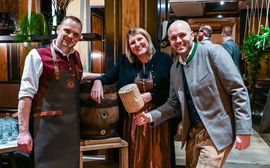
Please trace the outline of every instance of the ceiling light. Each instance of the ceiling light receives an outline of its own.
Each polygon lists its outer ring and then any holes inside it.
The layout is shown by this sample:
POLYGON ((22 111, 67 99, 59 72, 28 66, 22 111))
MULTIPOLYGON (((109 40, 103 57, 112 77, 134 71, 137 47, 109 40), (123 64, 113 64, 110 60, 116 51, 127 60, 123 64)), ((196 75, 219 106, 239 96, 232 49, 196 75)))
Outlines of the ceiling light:
POLYGON ((222 15, 218 15, 217 18, 222 18, 224 16, 222 15))
POLYGON ((224 5, 225 2, 224 1, 220 1, 220 4, 221 6, 224 5))

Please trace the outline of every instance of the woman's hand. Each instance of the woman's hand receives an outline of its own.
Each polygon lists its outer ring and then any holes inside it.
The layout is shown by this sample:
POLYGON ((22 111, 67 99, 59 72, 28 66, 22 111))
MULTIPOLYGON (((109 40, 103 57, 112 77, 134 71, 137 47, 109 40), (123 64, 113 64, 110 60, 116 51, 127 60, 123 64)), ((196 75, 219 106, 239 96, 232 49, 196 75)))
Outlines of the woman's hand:
POLYGON ((103 92, 103 89, 102 82, 99 80, 95 80, 93 85, 92 87, 91 94, 90 94, 92 99, 99 103, 102 101, 100 100, 104 98, 103 92))
POLYGON ((150 102, 152 99, 152 97, 150 92, 146 92, 146 93, 141 94, 141 96, 143 99, 145 104, 150 102))

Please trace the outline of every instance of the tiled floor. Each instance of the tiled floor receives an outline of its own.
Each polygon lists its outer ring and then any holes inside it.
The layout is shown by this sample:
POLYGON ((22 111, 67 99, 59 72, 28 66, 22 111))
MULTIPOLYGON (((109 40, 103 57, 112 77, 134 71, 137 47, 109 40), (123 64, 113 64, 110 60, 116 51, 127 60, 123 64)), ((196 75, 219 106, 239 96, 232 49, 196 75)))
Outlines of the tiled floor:
MULTIPOLYGON (((251 140, 251 147, 246 150, 242 151, 237 150, 233 148, 226 162, 225 163, 224 168, 270 168, 270 158, 269 160, 270 152, 270 146, 269 148, 270 140, 270 134, 260 134, 255 130, 258 130, 257 122, 255 120, 254 125, 254 135, 252 135, 251 140)), ((184 151, 180 149, 181 142, 176 142, 176 157, 177 165, 185 165, 185 155, 184 151)))
MULTIPOLYGON (((233 149, 230 154, 224 166, 224 168, 270 168, 270 158, 269 160, 270 152, 270 134, 261 134, 257 132, 260 119, 256 117, 253 117, 254 122, 253 120, 254 135, 252 135, 251 140, 251 147, 248 149, 243 151, 239 151, 234 148, 233 149)), ((90 161, 86 159, 86 161, 84 165, 84 168, 116 168, 119 166, 118 165, 112 162, 98 161, 90 161)), ((181 142, 177 141, 175 141, 176 149, 175 147, 176 152, 176 156, 177 168, 184 168, 185 162, 185 155, 184 150, 180 150, 181 142)))
MULTIPOLYGON (((251 146, 249 149, 242 151, 237 150, 233 148, 224 166, 224 168, 270 168, 270 158, 269 160, 270 154, 270 133, 268 134, 262 134, 258 131, 260 120, 260 115, 253 114, 253 121, 254 135, 252 135, 251 140, 251 146)), ((117 168, 118 166, 117 164, 110 162, 98 161, 96 162, 90 161, 84 163, 84 168, 117 168)), ((184 168, 185 166, 185 154, 184 150, 180 150, 181 142, 177 141, 175 141, 176 158, 176 162, 178 166, 177 168, 184 168)), ((261 112, 264 109, 257 109, 257 113, 261 112)))
MULTIPOLYGON (((233 149, 230 154, 224 166, 224 168, 270 168, 270 158, 269 160, 270 152, 270 134, 260 134, 256 131, 258 127, 258 124, 255 120, 254 125, 254 134, 251 139, 251 147, 248 149, 244 151, 239 151, 234 148, 233 149)), ((90 161, 86 159, 85 158, 84 167, 85 168, 118 168, 118 165, 112 162, 100 161, 90 161)), ((185 162, 185 155, 184 150, 180 150, 181 142, 177 141, 175 142, 176 148, 176 156, 177 168, 184 168, 185 162)))

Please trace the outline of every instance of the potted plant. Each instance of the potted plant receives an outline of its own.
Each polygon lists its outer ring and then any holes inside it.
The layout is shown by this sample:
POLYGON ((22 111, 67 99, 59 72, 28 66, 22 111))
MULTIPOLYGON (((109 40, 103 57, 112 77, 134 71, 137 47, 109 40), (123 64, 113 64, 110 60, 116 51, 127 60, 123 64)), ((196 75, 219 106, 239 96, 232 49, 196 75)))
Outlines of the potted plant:
POLYGON ((247 74, 244 75, 244 79, 248 82, 248 87, 250 95, 251 102, 251 106, 253 106, 254 102, 254 91, 256 82, 260 68, 261 68, 260 61, 264 59, 269 63, 268 55, 265 53, 269 51, 270 44, 269 39, 270 41, 270 28, 269 28, 262 26, 260 28, 262 33, 258 34, 252 33, 249 34, 247 39, 243 41, 243 47, 242 52, 244 55, 244 60, 247 64, 247 74))
POLYGON ((41 13, 32 12, 31 14, 30 21, 29 23, 28 15, 26 14, 21 18, 19 20, 19 29, 16 33, 16 40, 20 42, 26 42, 30 40, 29 37, 32 36, 37 35, 39 36, 48 35, 48 29, 47 22, 44 15, 41 13))
POLYGON ((20 54, 20 63, 21 67, 20 72, 22 72, 23 71, 24 63, 26 56, 32 48, 36 47, 36 44, 31 44, 30 41, 35 41, 34 38, 38 36, 39 41, 46 42, 47 44, 47 41, 42 39, 46 37, 48 40, 48 28, 46 20, 43 14, 42 13, 38 13, 32 12, 31 15, 30 22, 29 22, 27 13, 18 20, 19 29, 16 33, 16 37, 15 37, 17 42, 24 42, 23 45, 23 52, 21 56, 20 54))

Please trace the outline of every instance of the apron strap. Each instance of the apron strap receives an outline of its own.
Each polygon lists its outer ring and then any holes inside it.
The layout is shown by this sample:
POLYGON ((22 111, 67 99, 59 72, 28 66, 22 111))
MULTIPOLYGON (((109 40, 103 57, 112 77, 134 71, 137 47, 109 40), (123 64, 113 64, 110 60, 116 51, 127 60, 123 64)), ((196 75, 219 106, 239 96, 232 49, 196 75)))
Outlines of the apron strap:
POLYGON ((73 58, 75 65, 77 76, 77 77, 80 81, 80 69, 78 65, 77 57, 77 53, 75 51, 73 57, 73 58))
POLYGON ((33 113, 33 117, 36 118, 37 117, 52 116, 56 116, 63 115, 63 111, 44 111, 40 112, 37 112, 33 113))
POLYGON ((75 65, 76 69, 77 77, 80 81, 80 77, 79 68, 77 64, 75 65))
POLYGON ((53 60, 54 63, 55 75, 56 80, 59 80, 60 78, 60 73, 58 63, 56 56, 56 54, 52 44, 51 45, 50 47, 53 60))

